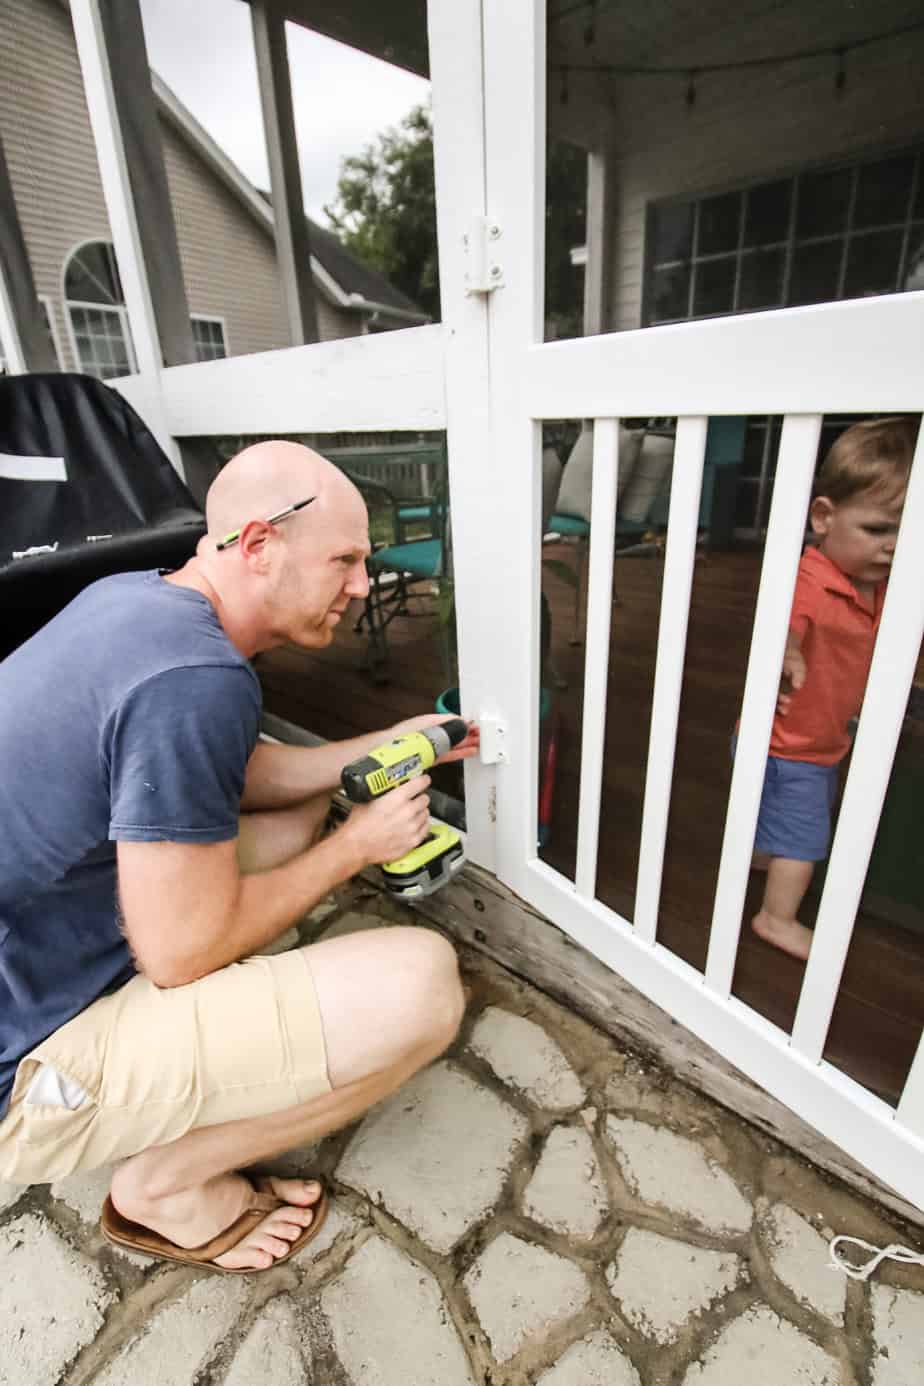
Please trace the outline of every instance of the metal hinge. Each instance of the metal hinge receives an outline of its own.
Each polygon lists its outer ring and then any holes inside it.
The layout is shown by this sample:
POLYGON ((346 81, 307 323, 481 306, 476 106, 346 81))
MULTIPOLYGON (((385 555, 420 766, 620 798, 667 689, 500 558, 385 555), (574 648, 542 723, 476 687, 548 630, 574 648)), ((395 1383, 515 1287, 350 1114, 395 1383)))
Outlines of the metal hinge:
POLYGON ((501 228, 487 217, 479 215, 473 218, 469 230, 463 237, 466 255, 465 290, 467 294, 483 293, 488 294, 503 284, 503 269, 497 258, 497 243, 502 235, 501 228))

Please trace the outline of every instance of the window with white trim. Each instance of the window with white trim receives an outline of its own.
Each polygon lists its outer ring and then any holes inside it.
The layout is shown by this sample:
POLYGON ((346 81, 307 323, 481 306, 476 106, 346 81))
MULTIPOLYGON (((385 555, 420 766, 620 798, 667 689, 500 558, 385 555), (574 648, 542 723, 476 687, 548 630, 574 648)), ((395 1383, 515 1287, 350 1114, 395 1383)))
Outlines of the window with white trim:
POLYGON ((205 361, 225 358, 227 354, 223 319, 199 315, 190 317, 197 361, 205 361))
POLYGON ((99 241, 82 245, 70 256, 65 271, 65 294, 67 311, 79 370, 105 380, 132 373, 137 369, 127 314, 114 249, 110 243, 99 241))
POLYGON ((648 210, 643 324, 649 325, 898 292, 924 287, 924 150, 918 149, 867 162, 809 170, 707 197, 652 203, 648 210))

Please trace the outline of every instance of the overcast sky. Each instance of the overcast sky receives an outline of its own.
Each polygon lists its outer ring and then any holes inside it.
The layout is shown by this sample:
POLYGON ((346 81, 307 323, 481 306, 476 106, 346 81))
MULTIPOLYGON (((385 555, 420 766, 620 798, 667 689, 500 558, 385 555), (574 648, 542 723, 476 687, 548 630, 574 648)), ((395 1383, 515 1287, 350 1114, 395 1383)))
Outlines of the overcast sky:
MULTIPOLYGON (((269 188, 269 177, 258 90, 249 5, 240 0, 140 0, 149 59, 154 69, 247 177, 259 187, 269 188)), ((335 196, 340 159, 360 151, 428 96, 429 84, 422 79, 297 26, 287 25, 288 50, 305 206, 309 214, 326 225, 321 208, 335 196)))

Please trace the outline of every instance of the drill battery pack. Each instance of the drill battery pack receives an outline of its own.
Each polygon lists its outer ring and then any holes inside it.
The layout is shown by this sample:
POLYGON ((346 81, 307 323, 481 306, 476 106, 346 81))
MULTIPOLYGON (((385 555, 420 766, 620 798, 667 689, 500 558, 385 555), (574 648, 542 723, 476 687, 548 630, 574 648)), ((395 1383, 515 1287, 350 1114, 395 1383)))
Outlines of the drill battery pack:
POLYGON ((465 858, 462 840, 455 830, 442 822, 431 820, 427 838, 417 847, 403 857, 382 866, 383 879, 390 893, 407 898, 413 898, 428 895, 440 888, 463 865, 465 858))

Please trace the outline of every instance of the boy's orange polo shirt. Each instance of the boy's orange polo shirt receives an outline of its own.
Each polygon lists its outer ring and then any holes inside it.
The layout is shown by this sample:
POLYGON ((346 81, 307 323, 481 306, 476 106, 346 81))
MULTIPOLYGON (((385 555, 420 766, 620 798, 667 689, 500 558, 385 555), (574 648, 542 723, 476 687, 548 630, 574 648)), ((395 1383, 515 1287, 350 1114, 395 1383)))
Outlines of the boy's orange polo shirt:
POLYGON ((876 586, 871 608, 864 604, 851 580, 817 548, 807 548, 800 561, 789 627, 800 639, 807 670, 804 686, 793 693, 787 716, 775 715, 769 754, 785 759, 832 765, 843 759, 850 746, 847 723, 860 712, 885 596, 886 580, 876 586))

